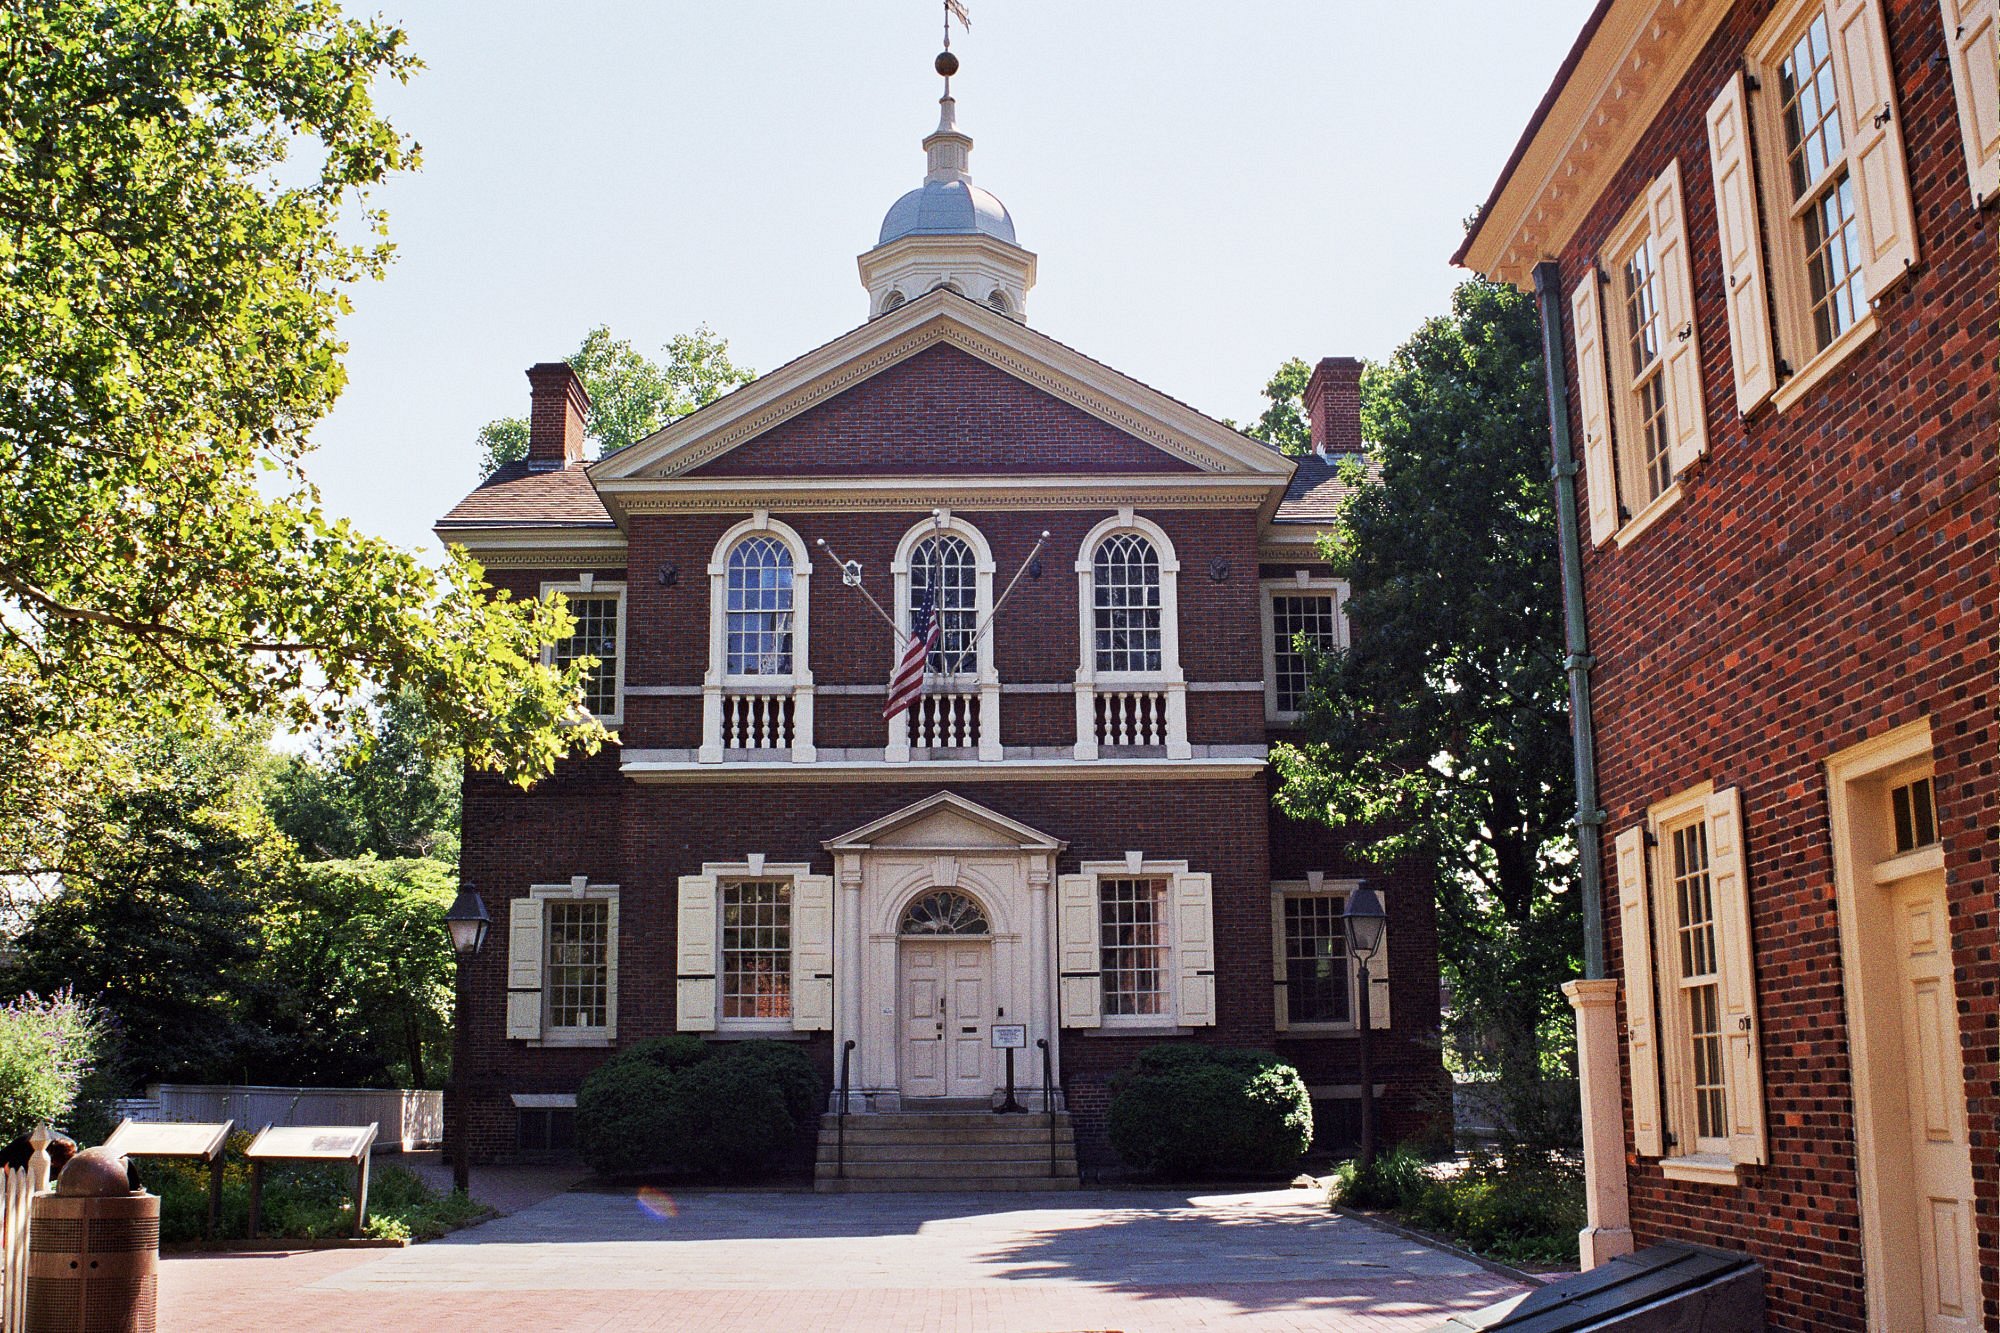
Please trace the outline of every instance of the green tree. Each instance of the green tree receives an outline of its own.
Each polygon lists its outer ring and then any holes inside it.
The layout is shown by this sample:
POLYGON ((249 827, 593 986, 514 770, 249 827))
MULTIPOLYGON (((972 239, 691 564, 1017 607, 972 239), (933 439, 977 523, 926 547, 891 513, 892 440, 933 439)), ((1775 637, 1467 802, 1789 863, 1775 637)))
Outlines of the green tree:
POLYGON ((1268 405, 1256 423, 1245 429, 1244 433, 1271 444, 1287 455, 1300 456, 1311 451, 1310 420, 1305 408, 1304 396, 1313 368, 1301 358, 1290 358, 1280 365, 1262 391, 1268 405))
POLYGON ((409 857, 428 857, 455 864, 459 845, 460 775, 458 764, 440 754, 431 722, 413 696, 404 693, 385 696, 375 707, 357 710, 344 735, 312 753, 287 755, 274 760, 266 801, 275 822, 309 860, 336 860, 372 855, 387 860, 409 857))
MULTIPOLYGON (((705 325, 671 338, 658 362, 637 351, 629 341, 614 337, 606 325, 593 328, 569 360, 591 397, 591 407, 586 432, 603 457, 629 446, 755 377, 755 372, 730 361, 727 341, 705 325)), ((483 477, 527 454, 529 426, 525 418, 511 417, 489 422, 478 434, 483 477)))
POLYGON ((602 729, 575 721, 581 672, 544 667, 539 652, 571 625, 560 607, 493 596, 471 559, 453 554, 438 569, 325 513, 302 470, 308 435, 344 386, 338 323, 356 283, 380 275, 391 254, 370 189, 416 162, 416 147, 376 110, 371 87, 417 68, 399 28, 342 15, 338 0, 44 0, 0 5, 0 746, 26 780, 0 807, 0 872, 46 867, 75 834, 64 793, 86 776, 80 757, 115 749, 137 715, 204 717, 213 706, 310 730, 341 714, 369 683, 413 690, 468 762, 525 782, 550 770, 561 754, 602 743, 602 729))
POLYGON ((1458 1018, 1468 1034, 1494 1046, 1508 1086, 1531 1096, 1545 1056, 1558 1054, 1567 1007, 1556 988, 1577 971, 1580 913, 1568 823, 1573 807, 1555 518, 1550 486, 1539 327, 1532 301, 1512 288, 1473 280, 1456 289, 1450 315, 1426 321, 1386 364, 1369 368, 1363 379, 1364 435, 1375 443, 1373 475, 1351 464, 1354 493, 1343 509, 1327 552, 1350 587, 1351 649, 1322 658, 1308 702, 1304 741, 1275 750, 1284 809, 1362 833, 1365 853, 1381 858, 1420 853, 1441 866, 1440 941, 1458 1018))

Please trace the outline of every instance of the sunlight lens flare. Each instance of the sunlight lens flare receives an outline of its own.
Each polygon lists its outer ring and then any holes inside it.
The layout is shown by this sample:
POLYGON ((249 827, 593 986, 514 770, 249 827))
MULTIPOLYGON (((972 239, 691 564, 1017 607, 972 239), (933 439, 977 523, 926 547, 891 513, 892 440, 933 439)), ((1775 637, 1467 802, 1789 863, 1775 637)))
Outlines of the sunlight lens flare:
POLYGON ((643 1186, 636 1192, 635 1201, 640 1211, 657 1220, 669 1220, 679 1217, 679 1208, 672 1196, 657 1187, 643 1186))

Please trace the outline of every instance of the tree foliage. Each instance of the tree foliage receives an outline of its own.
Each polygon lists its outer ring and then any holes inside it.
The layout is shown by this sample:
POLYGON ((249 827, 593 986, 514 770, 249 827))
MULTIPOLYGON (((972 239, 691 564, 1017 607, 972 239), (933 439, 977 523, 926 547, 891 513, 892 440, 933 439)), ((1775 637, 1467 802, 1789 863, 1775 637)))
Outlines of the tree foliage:
POLYGON ((1556 986, 1576 971, 1579 912, 1568 823, 1573 811, 1559 580, 1538 322, 1531 300, 1513 289, 1474 280, 1456 289, 1450 315, 1429 320, 1385 364, 1369 368, 1363 379, 1364 436, 1376 443, 1372 470, 1351 466, 1355 491, 1344 507, 1327 553, 1350 584, 1351 649, 1322 659, 1307 706, 1304 741, 1276 749, 1281 804, 1291 813, 1360 832, 1365 853, 1383 858, 1420 853, 1441 865, 1441 945, 1459 1016, 1522 1083, 1533 1081, 1540 1029, 1567 1016, 1556 986))
MULTIPOLYGON (((568 361, 583 381, 592 403, 585 433, 604 457, 638 442, 663 427, 755 377, 752 369, 736 366, 729 357, 728 342, 705 325, 671 339, 656 362, 601 325, 592 329, 568 361)), ((484 476, 505 464, 527 456, 529 426, 525 418, 511 417, 489 422, 478 434, 484 476)))
POLYGON ((1285 455, 1300 456, 1311 451, 1310 419, 1304 404, 1304 393, 1312 373, 1312 366, 1302 359, 1291 358, 1281 363, 1262 391, 1268 405, 1256 422, 1245 428, 1225 418, 1224 424, 1272 445, 1285 455))
POLYGON ((338 860, 370 855, 387 860, 425 856, 455 864, 459 847, 460 773, 456 763, 440 754, 432 724, 415 698, 399 693, 354 713, 344 733, 310 753, 287 755, 274 761, 266 799, 276 825, 310 860, 338 860))
POLYGON ((438 569, 327 514, 302 470, 309 432, 344 386, 338 323, 354 284, 380 275, 391 254, 369 190, 417 161, 416 147, 376 110, 370 88, 417 68, 399 28, 343 16, 336 0, 49 0, 0 5, 0 750, 23 783, 0 807, 0 871, 44 865, 75 832, 63 794, 93 752, 112 750, 136 713, 190 718, 220 707, 309 729, 337 717, 369 682, 412 691, 468 761, 524 781, 548 771, 561 753, 601 743, 601 728, 574 724, 581 672, 543 666, 539 651, 570 628, 560 607, 491 597, 476 563, 455 553, 438 569))

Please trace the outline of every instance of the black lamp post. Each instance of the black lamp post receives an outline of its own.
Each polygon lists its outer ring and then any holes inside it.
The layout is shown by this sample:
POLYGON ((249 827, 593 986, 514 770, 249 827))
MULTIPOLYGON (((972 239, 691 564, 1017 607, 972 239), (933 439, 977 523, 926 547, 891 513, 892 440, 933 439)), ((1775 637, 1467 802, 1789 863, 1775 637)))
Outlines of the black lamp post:
POLYGON ((468 963, 481 950, 492 922, 481 896, 468 884, 464 885, 444 917, 458 962, 455 971, 455 1039, 450 1092, 452 1107, 450 1135, 454 1185, 457 1190, 469 1194, 470 1175, 465 1098, 466 1081, 462 1076, 469 1027, 467 973, 468 963))
POLYGON ((1371 981, 1368 963, 1381 948, 1387 917, 1379 896, 1364 884, 1357 887, 1347 898, 1343 918, 1349 953, 1358 963, 1359 995, 1358 1033, 1361 1092, 1360 1166, 1364 1170, 1373 1165, 1375 1153, 1374 1098, 1370 1043, 1370 1015, 1371 981))

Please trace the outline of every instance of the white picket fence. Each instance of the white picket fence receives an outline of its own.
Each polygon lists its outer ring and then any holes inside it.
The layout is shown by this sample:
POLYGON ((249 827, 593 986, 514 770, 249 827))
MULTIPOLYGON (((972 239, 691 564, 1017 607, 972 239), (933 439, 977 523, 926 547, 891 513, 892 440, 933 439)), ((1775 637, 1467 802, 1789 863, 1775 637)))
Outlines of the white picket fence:
POLYGON ((45 1131, 38 1131, 35 1151, 26 1169, 0 1168, 0 1333, 25 1333, 27 1325, 27 1284, 30 1252, 29 1229, 33 1195, 48 1185, 50 1162, 47 1155, 45 1131))
POLYGON ((146 1101, 158 1104, 157 1112, 134 1117, 166 1121, 234 1122, 239 1128, 254 1131, 266 1125, 381 1125, 375 1151, 415 1151, 440 1146, 444 1135, 442 1093, 435 1090, 160 1084, 148 1088, 146 1101))

